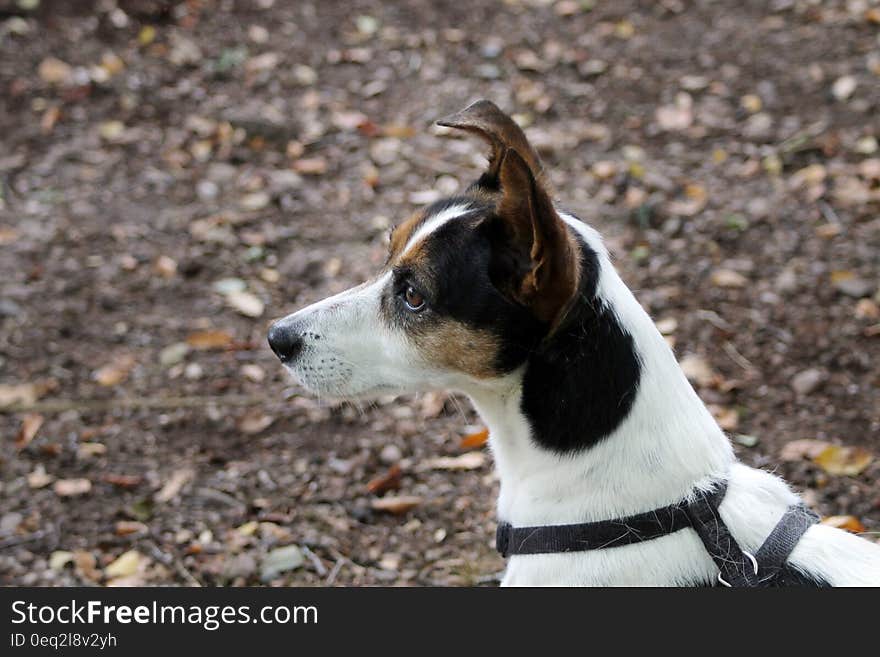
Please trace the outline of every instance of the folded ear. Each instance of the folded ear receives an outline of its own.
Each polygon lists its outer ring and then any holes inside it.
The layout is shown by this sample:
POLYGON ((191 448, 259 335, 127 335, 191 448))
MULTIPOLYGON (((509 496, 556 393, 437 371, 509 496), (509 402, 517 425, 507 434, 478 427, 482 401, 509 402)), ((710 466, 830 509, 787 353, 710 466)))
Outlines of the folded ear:
POLYGON ((532 311, 534 316, 550 325, 550 330, 555 329, 578 290, 580 275, 579 247, 573 234, 554 208, 549 194, 533 174, 530 164, 517 150, 508 147, 498 165, 498 172, 501 197, 495 210, 500 230, 496 236, 496 262, 492 276, 501 289, 532 311))
POLYGON ((438 125, 459 129, 478 135, 490 145, 489 166, 486 172, 480 179, 477 184, 494 190, 498 188, 501 163, 507 149, 515 149, 526 162, 534 177, 542 183, 546 183, 541 163, 537 154, 531 146, 522 130, 513 119, 500 110, 495 104, 487 100, 479 100, 459 112, 437 121, 438 125))

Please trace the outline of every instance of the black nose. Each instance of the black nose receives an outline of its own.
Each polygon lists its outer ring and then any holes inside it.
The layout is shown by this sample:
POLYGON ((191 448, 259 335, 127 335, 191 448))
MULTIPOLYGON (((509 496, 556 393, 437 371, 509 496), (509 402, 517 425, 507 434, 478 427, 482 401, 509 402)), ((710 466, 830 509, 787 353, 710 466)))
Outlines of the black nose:
POLYGON ((301 336, 298 331, 291 327, 286 327, 276 323, 270 327, 268 334, 268 341, 271 348, 281 362, 286 364, 295 360, 302 350, 303 346, 303 341, 301 336))

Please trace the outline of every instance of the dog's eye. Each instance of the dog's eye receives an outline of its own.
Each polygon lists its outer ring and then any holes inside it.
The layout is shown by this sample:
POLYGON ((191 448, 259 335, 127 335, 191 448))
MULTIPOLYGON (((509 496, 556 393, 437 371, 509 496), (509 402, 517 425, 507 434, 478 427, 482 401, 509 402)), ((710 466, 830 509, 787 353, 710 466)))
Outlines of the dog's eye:
POLYGON ((425 305, 425 300, 423 295, 416 290, 413 286, 409 285, 406 288, 404 292, 404 300, 407 307, 410 311, 419 311, 423 309, 425 305))

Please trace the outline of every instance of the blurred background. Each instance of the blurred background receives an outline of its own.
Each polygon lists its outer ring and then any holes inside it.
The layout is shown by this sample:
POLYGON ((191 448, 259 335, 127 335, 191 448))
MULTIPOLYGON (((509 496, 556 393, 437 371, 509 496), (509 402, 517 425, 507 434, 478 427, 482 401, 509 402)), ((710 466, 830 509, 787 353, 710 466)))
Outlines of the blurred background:
POLYGON ((264 343, 269 320, 365 279, 382 265, 389 227, 417 207, 458 189, 481 171, 481 146, 432 126, 434 120, 484 96, 514 114, 544 158, 563 204, 605 234, 621 271, 674 347, 687 373, 747 463, 778 470, 830 523, 875 537, 880 529, 880 291, 880 113, 880 3, 872 1, 522 0, 489 1, 187 0, 0 0, 0 583, 5 585, 246 584, 492 584, 504 564, 493 550, 495 483, 480 424, 466 400, 441 394, 383 399, 365 408, 317 402, 294 387, 264 343))

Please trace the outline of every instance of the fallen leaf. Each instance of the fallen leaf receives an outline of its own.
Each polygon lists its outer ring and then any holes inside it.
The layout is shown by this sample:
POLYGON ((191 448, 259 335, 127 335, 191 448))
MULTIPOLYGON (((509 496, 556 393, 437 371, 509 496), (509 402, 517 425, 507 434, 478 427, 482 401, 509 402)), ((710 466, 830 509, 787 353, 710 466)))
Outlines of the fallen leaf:
POLYGON ((422 498, 417 496, 385 496, 387 497, 378 498, 371 500, 371 508, 376 511, 385 512, 397 515, 402 514, 414 508, 423 502, 422 498))
POLYGON ((719 405, 714 404, 707 406, 721 429, 725 431, 733 431, 738 428, 739 420, 739 413, 736 409, 719 405))
POLYGON ((149 530, 148 526, 143 523, 136 521, 119 521, 115 523, 114 531, 117 536, 128 536, 134 534, 146 534, 149 530))
POLYGON ((239 430, 246 434, 253 435, 261 432, 268 428, 274 422, 275 418, 258 410, 248 412, 239 419, 238 424, 239 430))
POLYGON ((73 559, 77 574, 82 578, 94 582, 101 580, 101 572, 96 568, 97 560, 91 552, 79 550, 74 552, 73 559))
POLYGON ((44 82, 54 85, 61 85, 67 83, 71 78, 73 70, 71 66, 57 58, 53 57, 47 57, 38 65, 38 75, 44 82))
POLYGON ((43 465, 39 464, 32 472, 27 475, 28 486, 32 489, 39 489, 48 485, 54 481, 54 476, 47 474, 43 465))
POLYGON ((850 515, 834 515, 832 516, 825 517, 821 520, 821 524, 845 530, 854 533, 861 533, 867 530, 857 517, 850 515))
POLYGON ((674 104, 662 106, 658 107, 655 113, 655 117, 661 129, 668 131, 682 131, 690 127, 693 122, 693 103, 690 94, 683 92, 679 92, 676 96, 674 104))
POLYGON ((140 475, 110 474, 103 475, 102 480, 119 488, 131 489, 136 487, 142 483, 143 479, 140 475))
POLYGON ((104 570, 105 577, 112 578, 127 577, 133 575, 146 566, 146 558, 136 550, 129 550, 121 555, 107 566, 104 570))
POLYGON ((711 280, 714 285, 724 288, 741 288, 747 286, 748 280, 743 275, 735 271, 727 269, 716 269, 711 275, 711 280))
POLYGON ((369 493, 377 494, 399 489, 401 484, 402 469, 398 464, 394 464, 384 474, 369 481, 366 487, 369 493))
POLYGON ((165 503, 176 497, 184 486, 195 476, 194 470, 190 468, 186 468, 174 471, 170 478, 158 492, 154 495, 154 500, 159 503, 165 503))
POLYGON ((860 319, 876 319, 880 318, 880 307, 876 303, 869 299, 860 299, 857 303, 855 309, 855 316, 860 319))
POLYGON ((463 450, 469 450, 479 448, 487 443, 489 436, 489 429, 485 427, 485 429, 465 435, 461 440, 458 447, 463 450))
POLYGON ((100 368, 93 373, 93 378, 99 385, 108 387, 116 385, 126 380, 135 363, 135 359, 130 355, 121 355, 116 358, 110 363, 100 368))
POLYGON ((259 527, 259 523, 256 521, 250 521, 236 528, 235 532, 242 536, 252 536, 256 531, 259 527))
POLYGON ((302 550, 296 545, 290 545, 274 549, 269 552, 264 559, 261 565, 261 571, 260 578, 262 582, 267 582, 273 579, 279 574, 293 570, 302 566, 305 560, 302 550))
POLYGON ((49 566, 52 571, 60 571, 69 563, 73 562, 75 556, 73 552, 65 551, 55 551, 51 553, 49 560, 49 566))
POLYGON ((153 26, 147 25, 142 27, 138 35, 138 43, 142 46, 147 46, 155 40, 156 34, 156 30, 153 26))
POLYGON ((34 383, 26 383, 24 384, 0 384, 0 409, 9 407, 15 405, 22 405, 26 406, 34 403, 42 394, 38 385, 34 383))
POLYGON ((714 372, 706 359, 698 355, 692 354, 687 354, 681 360, 679 364, 688 379, 702 387, 712 386, 718 382, 719 376, 714 372))
POLYGON ((678 329, 678 321, 673 317, 668 318, 661 319, 654 323, 662 335, 671 335, 678 329))
POLYGON ((241 208, 248 211, 256 211, 261 210, 267 207, 271 201, 271 196, 265 192, 253 192, 242 197, 239 202, 241 208))
POLYGON ((126 126, 121 121, 115 120, 102 122, 99 127, 99 134, 102 139, 109 142, 117 142, 123 139, 126 134, 126 126))
POLYGON ((757 445, 759 441, 758 437, 752 435, 744 434, 735 434, 733 438, 735 442, 746 447, 753 447, 757 445))
POLYGON ((873 455, 868 451, 859 447, 852 447, 829 445, 811 460, 831 475, 856 476, 868 467, 873 460, 873 455))
POLYGON ((313 175, 315 176, 324 174, 327 170, 327 162, 324 158, 317 157, 313 158, 302 158, 295 160, 292 164, 293 170, 304 175, 313 175))
POLYGON ((260 299, 251 293, 246 291, 233 291, 226 295, 226 299, 229 305, 243 315, 256 318, 261 316, 264 311, 264 304, 260 299))
POLYGON ((173 259, 165 255, 161 255, 157 259, 154 265, 154 269, 156 273, 165 278, 173 278, 177 272, 177 262, 173 259))
POLYGON ((230 333, 222 330, 208 330, 191 333, 186 340, 187 344, 194 349, 201 350, 206 350, 223 349, 227 347, 232 343, 233 337, 230 333))
POLYGON ((383 136, 392 138, 405 139, 412 138, 417 133, 413 126, 402 124, 386 124, 382 126, 382 132, 383 136))
POLYGON ((262 382, 265 378, 265 372, 261 366, 251 363, 242 365, 241 370, 242 375, 247 379, 256 383, 262 382))
POLYGON ((743 109, 752 114, 759 112, 764 107, 760 96, 753 94, 746 94, 740 100, 740 104, 743 109))
POLYGON ((21 450, 28 446, 34 438, 42 425, 45 418, 41 415, 33 413, 27 413, 22 419, 22 423, 15 442, 15 446, 17 450, 21 450))
POLYGON ((177 342, 167 346, 162 349, 159 355, 159 361, 160 365, 166 368, 178 364, 185 358, 188 353, 190 348, 187 343, 177 342))
POLYGON ((94 442, 84 442, 79 444, 77 451, 77 458, 82 459, 86 459, 105 454, 107 450, 106 446, 102 443, 94 442))
POLYGON ((453 457, 439 457, 427 460, 421 468, 426 469, 451 470, 468 470, 477 469, 483 466, 486 460, 486 456, 484 452, 472 451, 453 457))
POLYGON ((845 101, 853 94, 858 84, 854 76, 842 76, 833 83, 831 90, 834 97, 840 101, 845 101))
POLYGON ((799 439, 788 442, 784 445, 779 454, 779 458, 784 461, 798 461, 806 458, 813 459, 824 451, 830 444, 823 441, 812 439, 799 439))
POLYGON ((56 481, 53 487, 54 492, 59 496, 64 497, 69 497, 82 495, 91 491, 92 485, 90 479, 80 478, 73 479, 64 479, 56 481))

